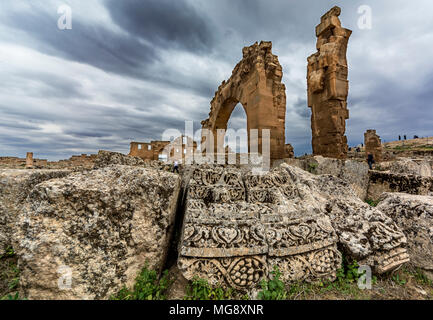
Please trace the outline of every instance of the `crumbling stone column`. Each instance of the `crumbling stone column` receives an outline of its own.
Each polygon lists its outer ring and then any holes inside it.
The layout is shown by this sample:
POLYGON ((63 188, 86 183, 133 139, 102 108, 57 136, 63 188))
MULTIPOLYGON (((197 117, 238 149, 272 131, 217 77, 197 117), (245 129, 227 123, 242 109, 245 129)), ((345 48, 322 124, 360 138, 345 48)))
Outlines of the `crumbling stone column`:
POLYGON ((380 137, 376 134, 376 130, 367 130, 364 135, 364 141, 366 154, 370 153, 374 155, 373 156, 376 163, 382 161, 382 145, 380 137))
POLYGON ((29 169, 33 168, 34 161, 33 158, 33 153, 31 152, 27 152, 26 157, 26 168, 30 168, 29 169))
POLYGON ((314 155, 321 155, 326 157, 343 159, 347 157, 348 148, 345 133, 345 122, 349 117, 349 112, 347 108, 347 99, 349 87, 348 80, 348 68, 346 54, 348 41, 352 31, 341 27, 341 23, 338 17, 342 10, 336 6, 321 17, 321 22, 316 28, 316 35, 318 39, 316 45, 318 52, 312 55, 308 59, 308 71, 307 75, 308 91, 308 105, 312 111, 311 121, 312 135, 312 145, 314 155))

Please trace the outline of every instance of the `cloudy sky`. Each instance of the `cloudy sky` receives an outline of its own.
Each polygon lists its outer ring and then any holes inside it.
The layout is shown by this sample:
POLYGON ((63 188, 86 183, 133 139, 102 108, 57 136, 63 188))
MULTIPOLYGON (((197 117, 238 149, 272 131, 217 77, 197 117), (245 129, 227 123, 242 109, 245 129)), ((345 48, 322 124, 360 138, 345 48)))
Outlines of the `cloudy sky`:
MULTIPOLYGON (((283 80, 287 89, 286 142, 294 145, 297 156, 311 150, 310 113, 306 103, 306 58, 315 51, 315 28, 322 14, 336 4, 342 7, 341 19, 344 27, 353 30, 348 52, 350 89, 349 101, 350 118, 347 122, 347 132, 350 146, 362 142, 365 129, 375 128, 385 141, 394 140, 399 134, 433 136, 433 4, 431 0, 404 1, 400 0, 367 1, 289 0, 75 0, 65 1, 41 0, 0 0, 0 156, 25 156, 26 151, 33 151, 36 157, 54 160, 68 158, 73 154, 96 153, 100 148, 128 153, 130 140, 147 141, 153 139, 159 140, 166 127, 184 131, 185 120, 194 120, 196 130, 200 128, 200 121, 207 118, 212 97, 219 84, 230 76, 233 68, 242 57, 242 48, 262 40, 273 41, 273 53, 278 55, 283 68, 283 80), (72 10, 72 30, 60 30, 58 7, 68 4, 72 10), (358 27, 360 5, 370 5, 372 12, 372 27, 369 31, 358 27)), ((236 107, 228 126, 234 129, 246 128, 245 114, 241 107, 236 107)))

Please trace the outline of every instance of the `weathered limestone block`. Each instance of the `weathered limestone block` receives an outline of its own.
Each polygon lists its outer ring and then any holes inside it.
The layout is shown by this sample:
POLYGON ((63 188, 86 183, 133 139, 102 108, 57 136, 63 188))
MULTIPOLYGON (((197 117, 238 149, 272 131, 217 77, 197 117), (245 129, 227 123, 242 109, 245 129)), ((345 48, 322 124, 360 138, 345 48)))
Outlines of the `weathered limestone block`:
POLYGON ((290 165, 295 166, 314 174, 328 174, 333 175, 349 183, 355 193, 360 199, 365 200, 367 196, 367 192, 369 177, 368 173, 369 169, 367 163, 353 160, 344 160, 327 158, 320 156, 315 156, 310 159, 296 159, 285 161, 290 165))
POLYGON ((381 197, 380 202, 377 208, 386 214, 394 220, 407 237, 408 243, 408 251, 411 260, 411 264, 424 270, 430 278, 433 278, 433 196, 427 196, 411 195, 400 193, 384 193, 381 197))
POLYGON ((202 145, 209 151, 216 152, 224 153, 223 145, 218 146, 218 130, 227 130, 227 123, 236 105, 241 103, 246 113, 248 130, 258 129, 258 138, 253 138, 248 131, 249 148, 252 142, 257 144, 259 153, 262 153, 262 130, 270 129, 270 158, 273 160, 285 158, 285 125, 286 103, 285 85, 281 82, 283 73, 277 56, 272 53, 272 42, 262 41, 251 46, 243 48, 243 58, 235 67, 230 78, 219 86, 211 103, 211 108, 208 119, 201 121, 202 129, 206 129, 212 132, 214 141, 207 141, 206 131, 202 130, 202 145))
POLYGON ((21 208, 24 201, 33 189, 33 187, 44 181, 56 178, 60 178, 70 174, 70 171, 64 170, 37 170, 9 169, 2 169, 0 172, 0 255, 2 255, 7 247, 11 246, 14 235, 15 224, 21 212, 21 208))
POLYGON ((321 155, 326 157, 344 159, 347 155, 348 150, 347 143, 347 139, 345 135, 345 120, 349 118, 349 112, 347 108, 347 99, 349 87, 348 80, 348 68, 346 54, 348 41, 352 31, 342 28, 338 17, 342 11, 339 7, 335 7, 321 17, 321 23, 316 27, 317 45, 316 45, 318 52, 312 55, 308 59, 308 70, 307 74, 308 92, 308 105, 311 109, 312 113, 311 120, 313 155, 321 155))
POLYGON ((401 193, 405 193, 415 195, 433 195, 433 177, 423 177, 419 175, 397 174, 388 172, 374 171, 369 171, 369 183, 368 187, 367 198, 373 200, 378 200, 383 192, 392 193, 396 192, 401 193))
POLYGON ((171 231, 173 227, 180 186, 180 176, 152 169, 128 166, 113 165, 108 167, 83 173, 74 173, 62 179, 55 179, 37 185, 30 194, 18 223, 19 228, 15 242, 21 270, 21 285, 25 296, 31 299, 105 299, 119 291, 124 284, 131 288, 138 273, 147 261, 150 269, 160 270, 163 266, 168 250, 171 231), (58 284, 69 272, 71 276, 70 289, 65 289, 58 284))
POLYGON ((227 285, 246 291, 258 286, 260 281, 275 266, 279 266, 284 282, 302 281, 333 280, 341 263, 341 255, 337 248, 338 243, 348 255, 370 265, 378 273, 386 272, 409 260, 404 247, 406 238, 391 219, 378 210, 371 207, 355 196, 348 183, 331 175, 316 176, 297 168, 283 164, 265 175, 257 175, 232 168, 197 168, 192 175, 186 200, 186 208, 178 262, 178 266, 187 280, 197 276, 210 280, 211 284, 227 285), (214 194, 224 194, 228 196, 216 198, 214 194), (245 193, 240 193, 241 185, 245 193))
POLYGON ((365 150, 366 154, 372 154, 375 162, 381 162, 383 157, 382 156, 383 149, 380 137, 376 134, 376 130, 366 130, 368 131, 364 133, 364 140, 365 150))
POLYGON ((138 166, 145 166, 145 162, 141 158, 133 156, 125 155, 124 154, 115 152, 100 150, 95 161, 94 165, 94 169, 99 169, 111 165, 117 165, 138 166))
POLYGON ((418 175, 424 177, 431 177, 433 176, 432 172, 432 168, 428 160, 423 159, 422 161, 415 161, 411 159, 405 158, 401 158, 395 161, 385 162, 380 164, 381 171, 388 171, 391 173, 395 174, 414 175, 418 175))

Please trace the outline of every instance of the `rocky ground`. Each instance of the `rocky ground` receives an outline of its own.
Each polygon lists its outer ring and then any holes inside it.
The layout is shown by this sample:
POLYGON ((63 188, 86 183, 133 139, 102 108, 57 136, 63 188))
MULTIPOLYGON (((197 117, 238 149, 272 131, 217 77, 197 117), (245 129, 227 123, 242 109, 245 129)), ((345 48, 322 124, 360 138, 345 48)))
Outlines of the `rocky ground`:
POLYGON ((246 167, 207 166, 182 168, 180 175, 170 173, 167 165, 145 163, 139 159, 109 152, 100 152, 92 170, 0 170, 0 299, 100 299, 131 297, 137 274, 144 272, 140 281, 156 276, 151 285, 161 298, 180 299, 188 295, 188 286, 213 284, 212 295, 221 298, 258 298, 262 280, 271 274, 272 266, 277 265, 285 288, 284 299, 433 299, 433 247, 433 180, 429 161, 400 160, 384 165, 380 171, 369 171, 365 162, 353 160, 344 161, 317 157, 290 160, 278 165, 265 176, 257 177, 246 167), (372 266, 375 275, 372 290, 359 290, 350 273, 351 265, 358 262, 372 266), (167 276, 160 272, 168 268, 167 276), (193 275, 203 278, 197 282, 193 275))

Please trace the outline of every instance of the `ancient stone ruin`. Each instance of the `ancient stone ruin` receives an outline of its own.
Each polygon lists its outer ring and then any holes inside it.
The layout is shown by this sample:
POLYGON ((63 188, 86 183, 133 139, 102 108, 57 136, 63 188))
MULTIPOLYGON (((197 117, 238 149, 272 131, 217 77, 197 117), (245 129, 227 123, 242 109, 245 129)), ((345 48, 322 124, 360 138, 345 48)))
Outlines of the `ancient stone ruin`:
POLYGON ((300 169, 283 164, 266 175, 255 175, 250 171, 243 171, 235 168, 209 167, 196 168, 193 172, 188 186, 185 215, 178 264, 179 268, 187 280, 196 276, 207 279, 211 284, 224 285, 247 291, 258 286, 260 280, 276 266, 282 271, 282 279, 287 283, 298 281, 334 280, 341 263, 341 253, 338 248, 351 257, 372 266, 377 273, 387 272, 408 261, 408 256, 405 248, 406 238, 392 220, 359 199, 348 184, 330 175, 315 176, 300 169))
POLYGON ((158 160, 159 154, 161 154, 164 149, 171 141, 151 141, 150 143, 142 142, 130 142, 130 156, 139 157, 144 160, 158 160))
POLYGON ((364 134, 364 138, 365 150, 366 154, 372 154, 376 163, 382 161, 382 143, 380 137, 376 134, 376 130, 367 130, 364 134))
MULTIPOLYGON (((257 142, 259 154, 262 150, 262 129, 270 129, 270 156, 271 160, 284 158, 285 148, 285 119, 286 105, 285 86, 281 83, 282 75, 282 69, 277 56, 272 54, 272 42, 262 42, 243 49, 243 58, 234 69, 231 77, 227 81, 223 81, 211 102, 211 109, 208 119, 202 121, 202 129, 207 129, 214 134, 214 150, 216 154, 218 149, 217 140, 217 129, 226 130, 228 121, 233 110, 237 104, 241 103, 246 113, 247 119, 248 143, 250 152, 251 143, 257 142), (258 129, 258 141, 250 135, 250 129, 258 129)), ((206 144, 206 137, 202 136, 202 144, 207 146, 207 150, 211 149, 210 144, 206 144)))
POLYGON ((290 144, 286 144, 285 147, 285 153, 284 158, 293 158, 295 157, 294 150, 293 146, 290 144))
POLYGON ((33 153, 31 152, 27 152, 26 157, 26 168, 30 169, 33 168, 34 161, 33 160, 33 153))
POLYGON ((197 144, 192 138, 182 135, 172 140, 172 142, 168 141, 152 141, 148 143, 146 142, 130 142, 130 156, 138 157, 144 160, 151 160, 155 161, 160 160, 184 160, 188 157, 192 157, 197 148, 197 144))
POLYGON ((334 7, 321 17, 321 22, 316 28, 316 35, 318 39, 316 45, 318 52, 312 55, 308 59, 308 70, 307 74, 308 92, 308 105, 311 109, 312 146, 314 155, 320 155, 327 157, 341 159, 346 158, 348 149, 345 133, 345 120, 349 118, 349 112, 347 108, 347 99, 349 87, 348 80, 348 68, 346 54, 348 41, 352 31, 341 27, 341 23, 338 17, 342 11, 339 7, 334 7))

